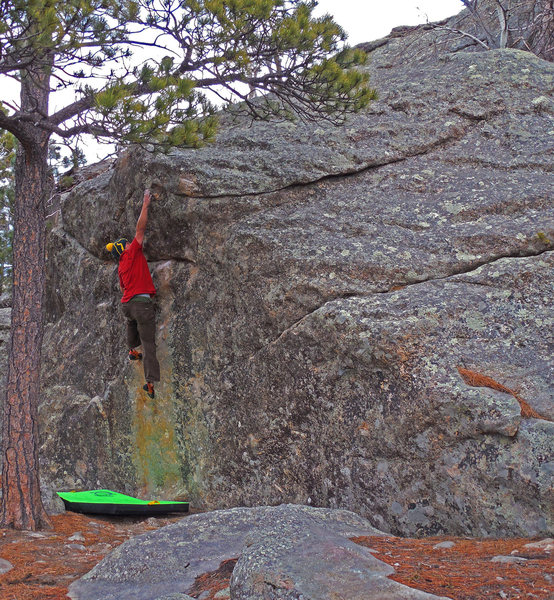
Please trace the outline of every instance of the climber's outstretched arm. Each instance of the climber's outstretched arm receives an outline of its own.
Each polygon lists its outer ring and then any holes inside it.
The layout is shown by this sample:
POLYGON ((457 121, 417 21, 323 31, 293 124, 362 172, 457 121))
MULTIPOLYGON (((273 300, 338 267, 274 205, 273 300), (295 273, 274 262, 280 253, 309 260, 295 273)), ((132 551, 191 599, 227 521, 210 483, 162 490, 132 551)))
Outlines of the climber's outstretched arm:
POLYGON ((148 208, 150 203, 151 197, 150 189, 146 189, 144 193, 143 202, 141 212, 139 218, 137 222, 135 238, 140 245, 142 245, 146 228, 148 217, 148 208))

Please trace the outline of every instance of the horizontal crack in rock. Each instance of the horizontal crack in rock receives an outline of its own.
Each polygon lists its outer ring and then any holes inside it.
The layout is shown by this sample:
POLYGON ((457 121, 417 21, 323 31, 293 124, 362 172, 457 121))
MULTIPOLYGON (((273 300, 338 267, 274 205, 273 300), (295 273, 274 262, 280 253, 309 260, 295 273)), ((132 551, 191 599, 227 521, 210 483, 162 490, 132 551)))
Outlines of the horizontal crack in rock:
POLYGON ((337 173, 331 173, 312 179, 305 181, 301 181, 295 180, 281 187, 265 191, 242 193, 225 193, 206 196, 206 198, 212 199, 225 198, 243 198, 264 196, 299 187, 305 187, 322 182, 357 175, 369 171, 394 164, 400 163, 410 159, 428 154, 438 148, 448 145, 450 142, 457 141, 464 137, 473 124, 471 124, 461 131, 458 129, 448 136, 432 141, 417 149, 399 156, 392 157, 371 161, 359 167, 353 167, 337 173))
MULTIPOLYGON (((388 294, 398 290, 423 284, 444 281, 457 276, 471 273, 486 265, 491 265, 502 259, 519 259, 524 258, 537 257, 553 251, 549 248, 539 252, 524 252, 514 255, 508 254, 499 256, 489 260, 480 262, 477 264, 474 263, 466 268, 458 270, 441 277, 431 278, 415 282, 410 282, 403 285, 395 286, 386 290, 369 292, 365 294, 355 293, 345 293, 327 300, 298 319, 284 330, 274 339, 249 357, 251 361, 264 349, 277 344, 285 335, 293 330, 302 322, 321 309, 330 304, 339 300, 350 298, 365 298, 377 294, 388 294)), ((460 281, 454 283, 470 283, 478 285, 480 282, 472 282, 460 281)), ((484 283, 480 285, 488 286, 484 283)))
MULTIPOLYGON (((553 251, 552 248, 545 248, 544 250, 537 252, 523 250, 516 254, 503 254, 496 257, 485 260, 474 262, 470 264, 465 268, 454 271, 444 276, 434 278, 430 278, 416 282, 406 283, 403 288, 431 282, 446 280, 457 276, 471 273, 484 266, 491 265, 502 259, 519 259, 524 258, 537 257, 549 252, 553 251)), ((379 293, 389 293, 396 290, 390 289, 383 292, 376 292, 379 293)))

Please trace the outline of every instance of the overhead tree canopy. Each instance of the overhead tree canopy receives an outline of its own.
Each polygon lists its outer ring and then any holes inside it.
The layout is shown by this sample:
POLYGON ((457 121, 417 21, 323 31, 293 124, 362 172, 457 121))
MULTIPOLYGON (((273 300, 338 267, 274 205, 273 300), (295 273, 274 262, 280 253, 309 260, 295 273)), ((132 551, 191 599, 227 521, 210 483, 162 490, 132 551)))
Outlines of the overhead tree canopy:
POLYGON ((44 222, 48 167, 48 149, 51 136, 70 142, 85 134, 123 144, 143 144, 164 151, 174 146, 199 146, 215 136, 217 124, 214 105, 207 93, 226 102, 241 101, 240 108, 254 118, 321 119, 339 123, 350 113, 365 107, 375 95, 365 74, 356 68, 366 60, 363 52, 341 48, 346 35, 329 16, 314 19, 312 12, 318 2, 307 0, 0 0, 0 79, 11 78, 20 87, 19 99, 0 101, 0 129, 12 133, 19 143, 15 166, 15 192, 12 321, 6 400, 4 404, 1 526, 33 529, 49 523, 41 502, 38 474, 38 436, 37 423, 41 345, 43 335, 42 302, 44 287, 44 222))
POLYGON ((243 100, 244 108, 257 118, 284 117, 341 121, 345 115, 366 105, 375 95, 367 84, 367 76, 352 68, 364 62, 366 56, 360 51, 337 52, 346 35, 329 16, 316 19, 311 14, 317 2, 295 0, 96 0, 6 0, 0 4, 1 73, 20 81, 25 74, 36 80, 38 72, 49 75, 49 92, 56 92, 69 88, 75 92, 71 102, 51 114, 5 102, 0 125, 23 141, 28 128, 37 128, 65 139, 87 134, 124 143, 152 143, 163 149, 176 145, 195 146, 214 137, 216 124, 212 116, 215 109, 205 92, 226 101, 243 100), (253 100, 251 90, 258 90, 264 97, 253 100))

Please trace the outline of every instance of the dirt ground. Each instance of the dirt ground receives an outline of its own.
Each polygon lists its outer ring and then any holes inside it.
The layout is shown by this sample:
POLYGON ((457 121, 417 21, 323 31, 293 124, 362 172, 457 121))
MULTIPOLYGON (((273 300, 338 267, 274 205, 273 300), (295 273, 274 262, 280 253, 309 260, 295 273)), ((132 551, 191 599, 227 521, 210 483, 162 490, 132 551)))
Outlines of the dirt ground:
MULTIPOLYGON (((396 573, 391 578, 409 586, 457 600, 483 600, 488 599, 513 600, 527 599, 550 600, 554 599, 554 562, 552 545, 543 544, 534 548, 525 546, 538 540, 526 539, 488 540, 457 538, 428 538, 423 540, 391 537, 355 538, 355 542, 370 547, 376 557, 394 566, 396 573), (511 557, 508 562, 490 562, 496 556, 511 557), (451 548, 434 548, 442 542, 454 542, 451 548)), ((67 512, 52 518, 53 530, 37 532, 18 532, 11 530, 0 530, 0 558, 10 562, 13 568, 0 575, 0 600, 65 600, 69 584, 87 572, 115 547, 130 538, 179 520, 182 516, 143 519, 95 517, 67 512)), ((230 560, 221 565, 219 570, 199 577, 189 593, 192 597, 207 600, 228 598, 229 578, 236 560, 230 560)))

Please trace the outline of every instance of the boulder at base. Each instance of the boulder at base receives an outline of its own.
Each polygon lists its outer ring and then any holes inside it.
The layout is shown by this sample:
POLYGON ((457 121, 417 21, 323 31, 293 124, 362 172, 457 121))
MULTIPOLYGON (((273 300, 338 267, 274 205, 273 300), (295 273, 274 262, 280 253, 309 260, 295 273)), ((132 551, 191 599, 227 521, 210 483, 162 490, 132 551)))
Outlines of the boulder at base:
POLYGON ((367 548, 356 545, 350 538, 369 535, 383 535, 364 519, 349 511, 322 509, 293 505, 282 505, 276 507, 238 508, 195 515, 174 524, 130 540, 118 547, 91 571, 70 586, 69 595, 72 600, 151 600, 186 598, 198 576, 216 571, 223 562, 239 558, 231 577, 230 597, 236 600, 335 600, 341 598, 352 600, 431 600, 439 597, 413 589, 388 579, 395 569, 373 557, 367 548))

